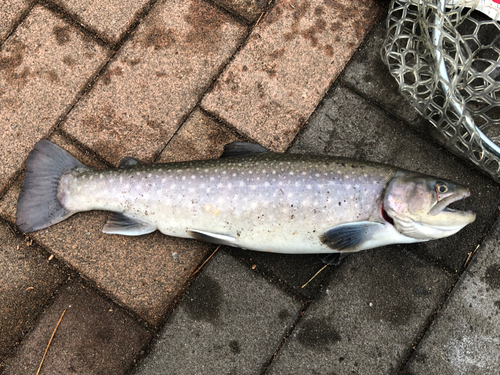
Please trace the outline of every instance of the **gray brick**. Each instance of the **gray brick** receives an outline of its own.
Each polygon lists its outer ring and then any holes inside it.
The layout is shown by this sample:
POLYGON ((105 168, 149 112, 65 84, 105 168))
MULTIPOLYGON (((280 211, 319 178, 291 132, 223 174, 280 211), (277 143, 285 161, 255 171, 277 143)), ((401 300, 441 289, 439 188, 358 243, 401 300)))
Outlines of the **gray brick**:
POLYGON ((368 374, 372 375, 394 373, 412 342, 434 310, 451 283, 451 278, 439 270, 411 256, 396 246, 389 249, 368 251, 348 258, 343 265, 338 268, 330 284, 325 290, 321 298, 313 302, 300 321, 271 365, 265 375, 290 374, 368 374))
POLYGON ((140 366, 135 374, 258 374, 266 361, 270 359, 282 340, 283 336, 297 317, 301 304, 255 273, 221 250, 218 254, 213 258, 179 304, 160 336, 151 353, 140 366))
POLYGON ((500 222, 496 222, 495 226, 477 252, 469 267, 455 287, 450 297, 419 346, 415 354, 407 366, 408 374, 420 375, 432 373, 447 375, 494 375, 498 374, 500 367, 500 222))

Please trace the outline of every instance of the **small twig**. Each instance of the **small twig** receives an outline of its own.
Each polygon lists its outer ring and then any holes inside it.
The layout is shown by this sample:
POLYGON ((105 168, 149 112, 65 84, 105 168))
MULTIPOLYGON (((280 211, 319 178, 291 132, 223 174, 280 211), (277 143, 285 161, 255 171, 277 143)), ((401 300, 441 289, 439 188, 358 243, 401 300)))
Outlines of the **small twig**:
POLYGON ((463 268, 465 269, 470 261, 470 260, 472 257, 476 252, 480 245, 477 245, 477 246, 474 251, 468 253, 468 256, 464 264, 463 268))
POLYGON ((253 27, 254 28, 258 25, 260 21, 266 12, 262 12, 260 16, 257 21, 253 27))
POLYGON ((54 330, 46 348, 42 359, 37 372, 36 371, 36 375, 39 375, 40 372, 46 356, 52 341, 59 326, 61 322, 66 311, 66 309, 65 309, 62 314, 54 330))
POLYGON ((314 278, 328 266, 328 264, 325 264, 319 271, 314 274, 315 275, 311 277, 307 283, 306 283, 301 287, 302 289, 306 287, 314 278))
POLYGON ((213 257, 220 247, 222 245, 219 245, 215 250, 203 263, 191 276, 192 277, 198 273, 209 260, 213 257))

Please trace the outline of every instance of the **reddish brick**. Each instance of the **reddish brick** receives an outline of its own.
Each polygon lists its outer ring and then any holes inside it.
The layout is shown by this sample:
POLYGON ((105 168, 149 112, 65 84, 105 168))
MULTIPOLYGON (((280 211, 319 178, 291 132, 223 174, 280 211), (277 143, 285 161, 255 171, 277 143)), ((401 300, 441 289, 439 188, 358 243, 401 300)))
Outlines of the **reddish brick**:
POLYGON ((28 0, 12 0, 8 1, 4 1, 0 2, 0 20, 3 20, 0 23, 0 42, 2 41, 11 30, 11 29, 15 23, 29 7, 32 1, 28 0))
POLYGON ((0 146, 0 191, 4 189, 9 179, 21 166, 28 153, 39 139, 48 134, 54 126, 58 118, 71 103, 77 93, 105 57, 105 51, 73 27, 56 17, 43 7, 36 6, 16 31, 6 42, 0 52, 0 127, 1 131, 0 146))
POLYGON ((66 280, 66 275, 57 262, 48 260, 47 256, 34 245, 29 242, 27 243, 14 235, 10 228, 4 223, 0 223, 0 350, 0 363, 2 363, 34 322, 42 311, 56 288, 66 280))
POLYGON ((170 162, 186 160, 186 157, 193 160, 198 160, 214 158, 218 158, 222 153, 226 144, 233 142, 242 140, 241 136, 237 135, 232 131, 210 119, 198 110, 195 110, 172 139, 160 157, 159 162, 170 162))
POLYGON ((161 150, 179 127, 182 120, 196 103, 222 65, 232 54, 244 35, 246 30, 228 16, 207 3, 198 0, 188 1, 177 0, 160 3, 142 24, 130 41, 125 44, 114 61, 108 68, 89 95, 76 106, 63 126, 64 130, 111 162, 116 164, 123 156, 130 155, 146 161, 152 160, 161 150))
POLYGON ((41 374, 123 374, 130 367, 140 351, 151 338, 151 334, 130 317, 125 311, 102 298, 94 291, 77 282, 72 282, 64 286, 54 302, 43 314, 31 333, 25 339, 13 357, 7 362, 6 373, 13 375, 35 374, 38 368, 48 342, 63 312, 66 311, 59 325, 42 367, 41 374))
POLYGON ((103 35, 105 39, 111 40, 113 42, 117 42, 122 34, 127 28, 144 6, 148 4, 149 0, 129 0, 125 1, 115 0, 55 0, 55 2, 76 15, 80 21, 92 29, 103 35))
MULTIPOLYGON (((34 239, 80 272, 82 276, 93 281, 118 303, 127 306, 151 324, 156 325, 160 323, 167 309, 195 269, 215 246, 191 240, 168 237, 156 232, 149 235, 133 237, 103 234, 102 229, 109 215, 105 212, 88 212, 75 215, 59 224, 32 234, 34 239)), ((6 195, 0 205, 0 213, 11 222, 15 221, 15 207, 21 186, 20 178, 6 195)), ((104 167, 99 163, 91 160, 57 133, 50 139, 66 149, 83 162, 92 167, 104 167)), ((190 155, 185 155, 187 160, 190 155)))
POLYGON ((285 151, 354 52, 378 16, 380 7, 375 0, 334 0, 292 1, 282 0, 268 13, 253 31, 249 41, 218 80, 212 92, 203 99, 202 107, 224 119, 241 132, 265 146, 277 151, 285 151))

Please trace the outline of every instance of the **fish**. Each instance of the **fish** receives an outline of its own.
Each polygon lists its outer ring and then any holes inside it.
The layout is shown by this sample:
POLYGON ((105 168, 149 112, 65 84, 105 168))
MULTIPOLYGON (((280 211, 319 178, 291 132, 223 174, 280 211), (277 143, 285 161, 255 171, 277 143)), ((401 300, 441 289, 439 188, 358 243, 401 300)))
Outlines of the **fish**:
POLYGON ((116 168, 101 170, 87 167, 65 150, 46 139, 41 139, 28 156, 24 181, 17 204, 16 225, 22 233, 31 233, 58 223, 79 212, 98 210, 111 211, 110 216, 103 229, 103 233, 135 236, 147 234, 158 230, 165 235, 199 240, 251 250, 290 254, 303 253, 319 254, 325 263, 333 263, 346 254, 393 244, 406 244, 443 238, 454 234, 475 220, 476 213, 449 208, 449 204, 471 196, 468 189, 451 181, 387 165, 341 157, 271 152, 258 144, 239 142, 229 144, 219 159, 201 160, 147 165, 131 157, 125 157, 116 168))

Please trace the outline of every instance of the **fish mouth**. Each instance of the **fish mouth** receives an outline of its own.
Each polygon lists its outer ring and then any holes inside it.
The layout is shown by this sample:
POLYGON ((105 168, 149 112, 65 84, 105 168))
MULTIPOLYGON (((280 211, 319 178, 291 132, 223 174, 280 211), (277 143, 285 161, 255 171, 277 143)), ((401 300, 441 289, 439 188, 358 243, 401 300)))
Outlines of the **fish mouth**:
POLYGON ((466 216, 471 216, 471 215, 475 217, 475 214, 471 211, 462 211, 458 210, 448 207, 449 205, 453 203, 469 197, 471 192, 467 189, 462 192, 458 192, 455 194, 449 196, 436 202, 429 212, 429 214, 433 215, 437 215, 443 212, 456 214, 466 216))

